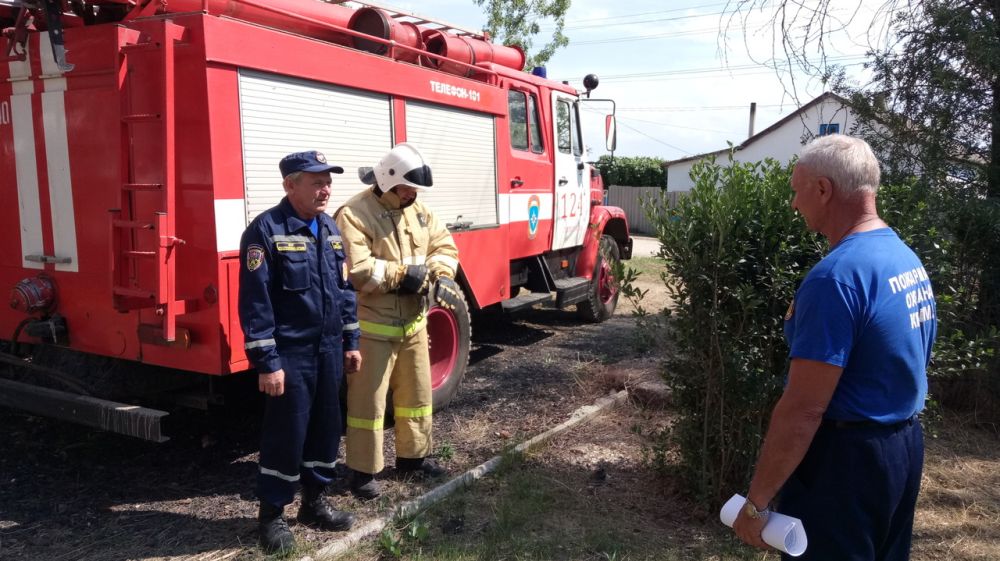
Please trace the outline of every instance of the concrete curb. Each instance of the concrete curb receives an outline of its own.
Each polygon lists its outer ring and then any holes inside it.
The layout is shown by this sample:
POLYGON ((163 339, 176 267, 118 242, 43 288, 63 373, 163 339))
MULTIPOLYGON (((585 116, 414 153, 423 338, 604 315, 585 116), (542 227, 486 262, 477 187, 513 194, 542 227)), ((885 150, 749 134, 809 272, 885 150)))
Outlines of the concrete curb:
MULTIPOLYGON (((366 539, 379 533, 394 519, 417 514, 462 488, 469 486, 497 469, 503 461, 503 456, 496 456, 415 499, 403 503, 394 509, 354 529, 344 536, 323 547, 310 556, 303 557, 298 561, 331 561, 366 539)), ((512 453, 522 455, 549 439, 597 416, 613 405, 624 402, 629 393, 623 390, 597 400, 591 405, 581 407, 572 413, 568 420, 514 447, 512 453)))

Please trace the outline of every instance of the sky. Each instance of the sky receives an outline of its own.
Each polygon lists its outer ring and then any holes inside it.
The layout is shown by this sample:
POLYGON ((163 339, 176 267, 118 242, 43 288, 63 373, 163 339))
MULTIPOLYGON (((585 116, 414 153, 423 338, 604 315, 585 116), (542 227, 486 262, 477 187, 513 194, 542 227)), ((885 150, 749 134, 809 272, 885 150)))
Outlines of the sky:
MULTIPOLYGON (((631 0, 625 3, 602 0, 573 0, 566 18, 565 34, 570 38, 570 46, 560 49, 546 64, 549 79, 565 80, 582 92, 583 76, 594 72, 601 81, 592 96, 615 99, 618 130, 617 156, 648 156, 671 160, 725 148, 728 142, 739 143, 747 139, 751 101, 757 104, 755 130, 759 132, 824 91, 823 83, 798 74, 792 95, 788 73, 780 75, 762 62, 785 59, 779 48, 774 51, 770 13, 750 13, 745 34, 742 21, 734 21, 727 36, 720 35, 726 0, 631 0)), ((862 0, 861 11, 854 12, 854 2, 840 2, 835 15, 845 30, 829 36, 828 53, 863 81, 863 62, 872 34, 868 31, 878 0, 862 0)), ((393 6, 471 29, 482 29, 487 21, 482 9, 471 0, 391 1, 393 6)), ((603 139, 589 126, 587 144, 594 146, 593 159, 605 153, 603 139)), ((542 21, 543 29, 551 31, 552 25, 542 21)), ((546 38, 540 35, 536 45, 546 38)))

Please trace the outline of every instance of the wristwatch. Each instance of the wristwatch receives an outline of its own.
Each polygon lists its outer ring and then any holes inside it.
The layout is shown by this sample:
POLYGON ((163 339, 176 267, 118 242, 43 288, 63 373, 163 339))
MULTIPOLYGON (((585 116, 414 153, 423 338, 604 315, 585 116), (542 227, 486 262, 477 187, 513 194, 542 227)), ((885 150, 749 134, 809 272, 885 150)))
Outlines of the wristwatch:
POLYGON ((747 498, 741 510, 750 518, 754 520, 766 519, 770 513, 770 505, 760 510, 747 498))

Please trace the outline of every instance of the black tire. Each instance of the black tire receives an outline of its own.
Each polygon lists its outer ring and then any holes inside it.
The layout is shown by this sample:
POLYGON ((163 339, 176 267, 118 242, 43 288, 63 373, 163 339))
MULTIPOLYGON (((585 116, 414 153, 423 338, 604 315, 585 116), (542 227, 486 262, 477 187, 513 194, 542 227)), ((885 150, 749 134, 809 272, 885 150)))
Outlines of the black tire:
POLYGON ((428 313, 428 335, 430 342, 430 355, 433 396, 433 408, 435 412, 445 409, 457 392, 466 370, 468 363, 471 344, 471 321, 468 304, 464 294, 459 293, 459 303, 454 310, 433 306, 428 313))
POLYGON ((620 262, 620 255, 618 245, 611 236, 605 235, 600 240, 593 274, 587 299, 577 304, 577 314, 582 318, 590 322, 599 323, 604 321, 612 316, 616 308, 619 296, 619 291, 612 272, 614 265, 620 262))

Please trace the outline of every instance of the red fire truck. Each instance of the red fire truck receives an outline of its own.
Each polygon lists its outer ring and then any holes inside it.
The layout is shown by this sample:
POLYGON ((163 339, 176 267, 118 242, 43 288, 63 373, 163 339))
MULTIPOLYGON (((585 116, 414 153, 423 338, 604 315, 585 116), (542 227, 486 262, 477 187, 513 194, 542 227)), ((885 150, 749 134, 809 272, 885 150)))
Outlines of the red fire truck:
MULTIPOLYGON (((618 300, 611 265, 631 255, 631 240, 623 210, 602 205, 603 186, 583 144, 580 109, 597 81, 589 76, 584 98, 571 87, 522 71, 525 55, 516 48, 493 45, 485 35, 362 1, 355 7, 313 0, 0 0, 0 27, 6 27, 0 83, 0 286, 10 291, 10 306, 0 313, 0 338, 7 339, 0 360, 25 373, 0 379, 0 403, 153 440, 163 440, 159 421, 164 412, 109 400, 140 391, 117 392, 98 383, 112 380, 162 391, 178 380, 210 380, 249 369, 237 314, 238 244, 246 224, 284 196, 276 163, 286 153, 316 148, 347 169, 373 165, 395 142, 415 142, 433 166, 436 186, 421 196, 449 226, 460 249, 460 280, 468 305, 454 312, 434 308, 429 314, 435 405, 440 408, 453 397, 468 362, 471 311, 497 306, 513 311, 547 301, 560 308, 574 305, 584 319, 600 322, 610 317, 618 300)), ((335 177, 333 209, 364 186, 348 175, 335 177)), ((613 109, 606 119, 613 149, 613 109)))

